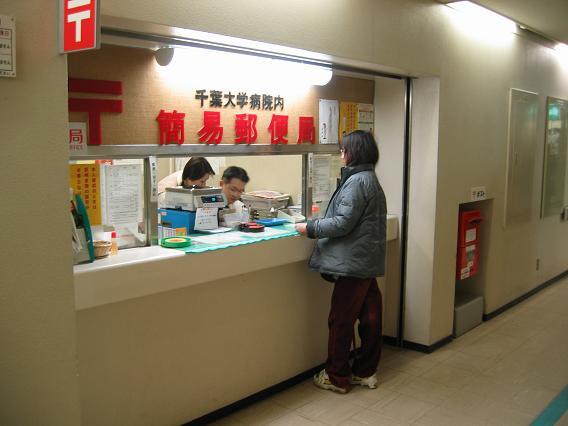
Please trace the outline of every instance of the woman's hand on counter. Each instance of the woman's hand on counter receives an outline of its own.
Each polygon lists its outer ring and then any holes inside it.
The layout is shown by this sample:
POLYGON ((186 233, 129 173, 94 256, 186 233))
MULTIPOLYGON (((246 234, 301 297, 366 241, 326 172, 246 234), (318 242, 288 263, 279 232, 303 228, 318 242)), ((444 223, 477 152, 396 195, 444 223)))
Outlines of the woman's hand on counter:
POLYGON ((300 233, 302 235, 307 235, 307 224, 305 223, 296 223, 295 226, 296 231, 300 233))

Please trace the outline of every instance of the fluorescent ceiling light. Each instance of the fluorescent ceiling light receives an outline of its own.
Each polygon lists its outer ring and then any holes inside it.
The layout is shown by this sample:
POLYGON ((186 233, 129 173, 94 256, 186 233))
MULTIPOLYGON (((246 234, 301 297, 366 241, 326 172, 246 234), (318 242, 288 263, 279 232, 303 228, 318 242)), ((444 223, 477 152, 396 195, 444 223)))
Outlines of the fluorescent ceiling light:
POLYGON ((559 43, 553 48, 558 52, 564 57, 568 58, 568 45, 567 45, 563 43, 559 43))
POLYGON ((446 4, 450 7, 463 13, 471 23, 476 27, 477 31, 487 31, 492 33, 501 32, 514 32, 516 29, 516 23, 508 18, 505 17, 476 4, 470 1, 457 1, 446 4))
MULTIPOLYGON (((204 48, 180 47, 176 51, 168 66, 159 67, 162 74, 170 76, 168 78, 194 85, 213 85, 233 87, 278 88, 283 86, 288 87, 302 87, 312 85, 326 85, 332 77, 332 68, 328 67, 281 59, 276 59, 246 54, 242 54, 204 48)), ((159 49, 156 53, 156 60, 161 64, 167 61, 158 61, 159 49)))

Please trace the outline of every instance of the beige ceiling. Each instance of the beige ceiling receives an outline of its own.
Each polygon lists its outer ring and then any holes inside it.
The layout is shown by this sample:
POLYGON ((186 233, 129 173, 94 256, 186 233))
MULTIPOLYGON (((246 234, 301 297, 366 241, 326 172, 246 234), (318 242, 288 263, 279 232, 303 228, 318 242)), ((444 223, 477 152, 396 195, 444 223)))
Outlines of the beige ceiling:
POLYGON ((520 24, 523 24, 533 30, 551 39, 568 44, 568 0, 475 0, 473 1, 485 7, 510 18, 520 24))

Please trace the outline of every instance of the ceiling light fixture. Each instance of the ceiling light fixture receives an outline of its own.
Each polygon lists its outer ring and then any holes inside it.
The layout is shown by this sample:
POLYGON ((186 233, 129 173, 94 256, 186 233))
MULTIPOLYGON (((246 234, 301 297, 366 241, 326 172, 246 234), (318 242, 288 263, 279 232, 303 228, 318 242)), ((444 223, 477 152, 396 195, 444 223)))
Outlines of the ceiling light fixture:
POLYGON ((170 64, 173 58, 175 50, 173 47, 162 47, 154 51, 155 59, 157 63, 161 66, 166 66, 170 64))
POLYGON ((189 84, 216 84, 220 87, 226 85, 230 86, 271 88, 284 86, 291 87, 300 87, 312 85, 325 85, 331 80, 332 74, 331 66, 317 65, 296 60, 288 60, 281 58, 272 58, 248 54, 237 53, 211 49, 194 47, 179 47, 173 56, 173 48, 162 48, 155 52, 157 62, 161 65, 171 64, 160 72, 169 78, 180 82, 184 80, 189 84))
POLYGON ((563 56, 568 58, 568 45, 567 45, 563 43, 559 43, 554 47, 554 51, 555 50, 561 54, 563 56))
POLYGON ((501 15, 470 1, 454 1, 446 5, 458 11, 462 12, 464 16, 468 19, 469 23, 475 26, 477 31, 486 31, 490 33, 508 33, 515 32, 517 25, 515 22, 501 15))

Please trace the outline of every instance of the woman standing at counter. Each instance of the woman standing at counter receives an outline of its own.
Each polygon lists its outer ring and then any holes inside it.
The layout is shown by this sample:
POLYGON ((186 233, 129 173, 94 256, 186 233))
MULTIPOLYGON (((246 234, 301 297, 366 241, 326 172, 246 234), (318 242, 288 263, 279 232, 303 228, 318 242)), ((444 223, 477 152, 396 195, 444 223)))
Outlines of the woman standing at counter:
POLYGON ((382 299, 375 277, 384 275, 386 239, 386 199, 374 171, 379 158, 378 148, 371 133, 358 130, 343 136, 341 151, 343 166, 340 184, 331 199, 324 218, 310 220, 306 223, 295 225, 298 232, 318 240, 309 262, 310 269, 320 272, 325 279, 335 283, 332 297, 328 323, 329 330, 328 355, 324 369, 314 377, 314 384, 321 388, 343 393, 348 392, 350 383, 376 389, 377 385, 376 372, 381 353, 382 337, 382 299), (361 341, 360 352, 350 368, 349 359, 354 324, 358 318, 359 322, 358 330, 361 341))

